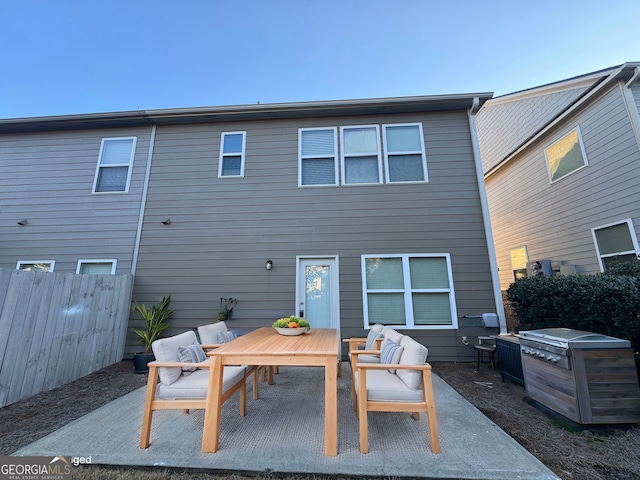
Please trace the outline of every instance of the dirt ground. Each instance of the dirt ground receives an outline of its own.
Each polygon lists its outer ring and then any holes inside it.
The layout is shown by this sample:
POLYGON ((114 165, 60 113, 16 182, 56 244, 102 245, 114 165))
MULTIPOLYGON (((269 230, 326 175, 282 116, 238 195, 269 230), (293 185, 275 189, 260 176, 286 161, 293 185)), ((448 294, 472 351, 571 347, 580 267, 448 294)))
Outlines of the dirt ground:
MULTIPOLYGON (((488 364, 483 364, 479 372, 475 371, 476 363, 432 363, 434 371, 484 414, 522 445, 561 478, 567 480, 640 479, 640 430, 637 425, 616 429, 576 429, 566 422, 544 412, 524 401, 525 393, 524 388, 510 381, 502 382, 499 372, 493 371, 488 364)), ((146 375, 134 374, 132 362, 125 360, 69 384, 0 409, 0 455, 8 455, 106 403, 146 384, 146 375)))

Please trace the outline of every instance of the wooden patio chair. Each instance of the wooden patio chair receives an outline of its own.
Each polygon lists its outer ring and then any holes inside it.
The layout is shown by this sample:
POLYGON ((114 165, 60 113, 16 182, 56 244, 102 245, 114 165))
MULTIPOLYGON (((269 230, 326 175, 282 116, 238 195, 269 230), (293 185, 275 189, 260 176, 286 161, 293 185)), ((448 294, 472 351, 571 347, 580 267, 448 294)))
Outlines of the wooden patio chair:
POLYGON ((382 342, 386 335, 391 335, 394 339, 394 341, 399 342, 402 335, 398 333, 394 330, 381 324, 373 324, 366 337, 355 337, 343 340, 348 346, 348 357, 351 365, 352 381, 352 387, 351 391, 353 407, 356 408, 355 374, 356 376, 355 362, 353 356, 353 352, 358 351, 358 361, 362 363, 380 363, 380 350, 382 342))
MULTIPOLYGON (((148 448, 150 441, 150 434, 153 415, 154 410, 166 410, 175 409, 184 410, 186 414, 193 409, 204 409, 208 385, 210 359, 199 362, 180 362, 179 348, 196 351, 200 348, 194 331, 188 331, 172 337, 156 340, 152 345, 156 361, 150 362, 140 442, 140 448, 148 448)), ((240 392, 240 416, 246 416, 246 380, 248 376, 248 370, 243 366, 225 366, 223 374, 223 402, 229 399, 235 392, 240 392)))
MULTIPOLYGON (((204 349, 206 350, 217 347, 232 340, 235 336, 231 332, 224 321, 220 321, 218 322, 197 327, 199 337, 204 349)), ((262 370, 261 381, 265 382, 265 371, 269 368, 269 385, 273 384, 273 372, 277 373, 277 367, 257 367, 251 366, 251 374, 255 369, 254 384, 254 399, 258 399, 258 385, 257 381, 258 371, 262 370)))
POLYGON ((411 412, 414 419, 419 420, 420 412, 426 412, 428 423, 431 451, 440 454, 440 447, 431 374, 431 367, 426 361, 428 349, 406 335, 402 337, 400 345, 390 342, 401 351, 397 363, 384 363, 387 358, 386 344, 381 351, 382 363, 364 363, 358 361, 359 351, 353 351, 353 359, 356 371, 357 412, 359 420, 360 446, 361 453, 368 453, 368 420, 367 416, 369 411, 395 412, 411 412))

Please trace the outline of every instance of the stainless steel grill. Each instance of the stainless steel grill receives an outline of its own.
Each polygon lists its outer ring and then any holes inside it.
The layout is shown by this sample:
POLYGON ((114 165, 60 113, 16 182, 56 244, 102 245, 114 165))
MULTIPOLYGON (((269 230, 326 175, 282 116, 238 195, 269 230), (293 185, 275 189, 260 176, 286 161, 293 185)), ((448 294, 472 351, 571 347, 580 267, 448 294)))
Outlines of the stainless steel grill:
POLYGON ((526 391, 529 397, 543 405, 579 423, 635 423, 640 421, 640 394, 632 349, 629 341, 596 333, 563 328, 550 328, 520 332, 520 347, 526 391))
POLYGON ((564 350, 571 348, 591 349, 630 348, 630 342, 627 340, 591 332, 588 332, 566 328, 550 328, 520 332, 520 338, 528 341, 540 343, 548 347, 555 347, 564 350))

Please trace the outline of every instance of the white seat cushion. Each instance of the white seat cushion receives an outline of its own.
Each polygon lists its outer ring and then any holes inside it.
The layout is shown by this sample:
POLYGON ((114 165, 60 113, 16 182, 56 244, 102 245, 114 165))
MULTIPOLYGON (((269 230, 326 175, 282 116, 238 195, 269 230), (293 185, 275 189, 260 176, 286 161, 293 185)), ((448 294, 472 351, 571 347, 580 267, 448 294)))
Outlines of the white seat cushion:
MULTIPOLYGON (((392 374, 385 370, 368 370, 366 373, 367 395, 368 400, 373 401, 412 402, 420 402, 424 401, 423 390, 411 390, 396 374, 392 374)), ((359 375, 355 375, 356 389, 358 393, 359 375)))
MULTIPOLYGON (((155 359, 160 362, 179 362, 178 347, 191 345, 197 343, 197 337, 193 331, 188 331, 183 333, 170 337, 157 340, 153 342, 152 347, 155 359)), ((181 375, 181 368, 175 368, 161 367, 159 370, 160 381, 165 385, 170 385, 176 381, 181 375)))
MULTIPOLYGON (((401 340, 401 345, 404 349, 399 361, 400 364, 425 365, 428 354, 428 349, 407 335, 401 340)), ((422 382, 422 371, 416 370, 403 370, 399 369, 395 372, 407 385, 411 389, 415 390, 421 388, 422 382)))
MULTIPOLYGON (((187 376, 182 376, 170 385, 166 385, 162 383, 158 384, 157 393, 157 398, 166 399, 193 398, 206 398, 209 376, 209 369, 200 369, 187 376)), ((223 377, 223 393, 227 391, 237 383, 242 380, 245 374, 245 367, 233 366, 225 366, 223 377)))

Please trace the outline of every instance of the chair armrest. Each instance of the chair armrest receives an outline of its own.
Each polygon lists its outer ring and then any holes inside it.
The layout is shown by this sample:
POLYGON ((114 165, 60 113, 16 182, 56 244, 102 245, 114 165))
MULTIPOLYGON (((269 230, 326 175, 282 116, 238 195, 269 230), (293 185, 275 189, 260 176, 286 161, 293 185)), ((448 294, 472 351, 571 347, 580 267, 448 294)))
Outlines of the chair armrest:
POLYGON ((381 352, 380 350, 354 350, 354 351, 350 353, 357 358, 358 355, 363 355, 361 354, 368 355, 374 355, 379 356, 381 352))
POLYGON ((401 370, 431 370, 432 366, 428 363, 419 365, 413 364, 389 364, 367 363, 356 363, 355 368, 364 370, 371 369, 375 369, 386 370, 390 369, 401 370))
POLYGON ((351 338, 346 338, 342 340, 345 343, 349 343, 356 342, 360 343, 362 342, 366 342, 366 338, 362 337, 363 338, 357 337, 353 337, 351 338))
POLYGON ((349 344, 349 350, 350 352, 358 349, 358 346, 365 345, 366 343, 366 338, 357 338, 353 338, 343 339, 343 342, 349 344))
POLYGON ((204 349, 202 350, 213 349, 220 347, 224 344, 203 344, 200 346, 204 349))
POLYGON ((208 362, 197 363, 187 362, 167 362, 153 361, 148 364, 148 366, 153 367, 160 367, 158 368, 167 367, 171 368, 184 367, 195 367, 203 369, 210 369, 210 363, 208 362))

